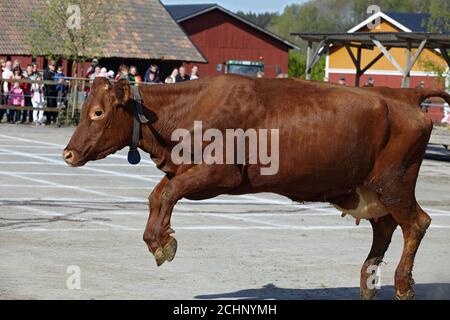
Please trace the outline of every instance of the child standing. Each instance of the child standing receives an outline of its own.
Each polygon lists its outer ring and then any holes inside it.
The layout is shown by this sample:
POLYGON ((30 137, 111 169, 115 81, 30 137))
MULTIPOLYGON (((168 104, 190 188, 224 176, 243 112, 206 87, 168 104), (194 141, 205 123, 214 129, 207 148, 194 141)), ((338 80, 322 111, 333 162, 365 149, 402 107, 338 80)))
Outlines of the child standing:
MULTIPOLYGON (((24 107, 25 105, 25 101, 24 92, 20 85, 19 81, 15 81, 13 85, 13 87, 9 93, 8 100, 8 105, 18 107, 24 107)), ((20 118, 21 114, 20 110, 14 110, 10 109, 11 115, 11 119, 17 123, 21 123, 20 118)))
POLYGON ((63 72, 63 68, 64 67, 60 66, 57 68, 57 72, 54 78, 54 80, 58 83, 56 87, 57 95, 57 106, 60 108, 64 106, 65 104, 66 96, 67 92, 67 88, 64 82, 65 82, 65 76, 63 72))
POLYGON ((33 118, 36 125, 37 126, 42 125, 43 123, 44 112, 40 110, 36 110, 37 107, 39 109, 44 109, 44 94, 42 80, 41 76, 37 75, 39 76, 36 76, 36 82, 32 84, 30 92, 31 92, 31 95, 32 99, 31 99, 33 107, 35 110, 33 110, 33 118))

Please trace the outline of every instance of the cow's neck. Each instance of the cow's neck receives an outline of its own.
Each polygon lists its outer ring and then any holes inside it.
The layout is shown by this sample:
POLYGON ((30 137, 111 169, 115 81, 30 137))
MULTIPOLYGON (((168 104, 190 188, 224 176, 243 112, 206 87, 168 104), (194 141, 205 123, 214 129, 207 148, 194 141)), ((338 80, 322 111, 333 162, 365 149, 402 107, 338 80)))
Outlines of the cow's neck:
POLYGON ((199 82, 195 83, 193 82, 175 86, 167 85, 153 85, 144 87, 140 90, 143 101, 143 107, 155 115, 155 119, 152 119, 151 123, 142 127, 142 139, 140 142, 140 147, 150 154, 157 166, 166 173, 175 172, 177 166, 172 163, 170 154, 173 144, 171 141, 172 132, 179 127, 178 124, 183 120, 194 104, 197 96, 200 90, 199 82))

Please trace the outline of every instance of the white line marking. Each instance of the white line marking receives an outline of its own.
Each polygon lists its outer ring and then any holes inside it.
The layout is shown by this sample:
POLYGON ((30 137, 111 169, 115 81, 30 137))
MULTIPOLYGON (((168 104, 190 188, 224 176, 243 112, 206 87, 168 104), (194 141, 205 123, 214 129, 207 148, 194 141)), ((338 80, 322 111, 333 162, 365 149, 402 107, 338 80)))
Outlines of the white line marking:
MULTIPOLYGON (((110 174, 113 175, 117 176, 130 178, 138 180, 155 182, 159 182, 160 180, 153 179, 151 178, 147 178, 134 175, 126 174, 107 170, 91 168, 92 167, 84 167, 86 166, 78 168, 77 169, 97 172, 110 174)), ((62 160, 57 160, 41 156, 35 156, 22 152, 15 151, 11 151, 0 148, 0 151, 9 152, 16 155, 21 156, 38 159, 47 162, 59 164, 64 163, 62 160)))
POLYGON ((289 228, 290 226, 289 225, 285 225, 273 223, 270 222, 253 219, 246 218, 241 216, 235 216, 231 215, 229 216, 225 214, 220 214, 210 213, 204 214, 206 213, 197 213, 196 215, 210 216, 214 217, 218 217, 226 219, 236 220, 239 221, 248 222, 266 225, 273 227, 285 228, 289 228))
MULTIPOLYGON (((66 146, 64 145, 52 143, 39 141, 39 140, 20 138, 17 137, 0 134, 0 138, 1 137, 8 139, 12 139, 17 141, 28 142, 32 143, 33 145, 30 147, 38 148, 40 147, 33 144, 40 144, 50 147, 59 148, 61 149, 61 153, 62 155, 62 151, 66 146)), ((110 157, 124 159, 128 159, 126 158, 128 157, 116 154, 114 155, 110 155, 110 157)), ((156 166, 153 162, 148 160, 142 159, 141 162, 142 163, 150 164, 156 167, 156 166)), ((29 147, 31 146, 11 145, 6 145, 6 147, 18 147, 31 148, 29 147)))
MULTIPOLYGON (((69 167, 64 162, 56 163, 45 163, 41 162, 25 161, 0 161, 0 164, 9 165, 24 165, 45 166, 58 166, 69 167)), ((89 163, 83 168, 96 167, 130 167, 130 164, 126 164, 122 163, 121 164, 109 163, 89 163)), ((144 168, 151 168, 151 166, 146 165, 142 165, 139 167, 144 168)), ((28 156, 39 156, 36 154, 28 154, 28 156)))
POLYGON ((120 200, 132 201, 139 200, 136 198, 119 196, 108 193, 92 190, 80 187, 74 186, 70 186, 57 183, 49 181, 43 179, 39 179, 28 177, 23 176, 13 173, 8 173, 4 172, 3 174, 12 177, 26 180, 43 184, 48 185, 50 185, 58 187, 65 189, 70 189, 79 191, 91 194, 95 194, 103 196, 109 198, 113 197, 120 200))
MULTIPOLYGON (((34 189, 38 188, 47 189, 58 189, 59 187, 60 186, 44 185, 31 185, 9 184, 1 184, 0 188, 23 188, 34 189)), ((97 186, 83 186, 88 189, 110 190, 147 190, 149 186, 129 187, 117 187, 97 186)), ((95 175, 93 176, 99 177, 99 175, 95 175)), ((88 176, 92 176, 90 175, 85 175, 88 176)), ((0 175, 2 174, 0 171, 0 175)), ((103 176, 101 177, 105 177, 107 176, 103 176)))
POLYGON ((450 211, 440 210, 442 209, 426 208, 422 208, 426 211, 433 211, 438 213, 442 213, 446 215, 450 215, 450 211))
MULTIPOLYGON (((0 147, 3 148, 10 148, 29 149, 61 149, 61 146, 45 146, 27 145, 20 145, 4 144, 0 144, 0 147)), ((29 141, 35 143, 37 142, 35 141, 29 141)), ((17 141, 17 138, 16 139, 17 141)))
MULTIPOLYGON (((33 145, 34 146, 10 145, 0 145, 0 147, 29 148, 45 148, 44 146, 51 148, 64 148, 64 145, 52 143, 44 142, 37 140, 21 138, 0 134, 1 140, 8 141, 13 140, 26 142, 37 143, 43 145, 42 147, 33 145)), ((264 203, 277 204, 292 204, 296 206, 310 210, 316 210, 330 213, 330 210, 326 208, 305 206, 304 205, 295 203, 288 199, 284 200, 269 199, 251 195, 241 195, 240 197, 256 200, 262 204, 264 203)), ((146 181, 159 182, 159 179, 152 179, 151 176, 146 176, 147 178, 137 175, 124 174, 112 171, 98 169, 87 167, 82 167, 82 169, 91 171, 102 172, 108 175, 123 177, 146 181)), ((59 161, 35 154, 31 154, 2 149, 0 149, 3 153, 8 154, 17 155, 34 158, 60 165, 67 166, 63 161, 59 161)), ((129 166, 126 164, 91 164, 94 166, 129 166)), ((450 214, 450 212, 442 210, 429 208, 423 208, 426 210, 448 214, 450 214)), ((126 159, 126 156, 118 155, 113 155, 109 156, 124 159, 126 159)), ((141 162, 154 165, 153 161, 144 160, 141 162)), ((33 162, 36 165, 40 165, 43 163, 33 162)), ((14 165, 18 163, 10 163, 14 165)))
MULTIPOLYGON (((183 199, 177 202, 178 204, 193 205, 251 205, 279 205, 272 202, 258 201, 250 201, 243 199, 241 201, 240 196, 236 196, 236 198, 232 199, 215 198, 203 200, 195 200, 183 199)), ((62 203, 63 202, 73 203, 78 202, 90 202, 88 203, 96 202, 99 204, 109 204, 113 205, 115 204, 113 200, 108 201, 107 199, 89 198, 60 198, 42 197, 36 198, 14 197, 10 197, 7 199, 1 199, 0 201, 45 201, 62 203)), ((126 203, 128 202, 138 204, 143 204, 147 205, 149 201, 138 198, 134 198, 128 197, 128 200, 124 199, 119 202, 126 203)), ((320 212, 336 213, 338 212, 331 208, 327 211, 321 210, 320 212)), ((296 207, 296 203, 288 204, 286 203, 282 206, 296 207)), ((113 195, 104 193, 104 195, 110 195, 110 197, 116 197, 113 195)), ((300 208, 303 209, 308 209, 307 205, 300 208)), ((310 209, 316 211, 315 207, 310 209)), ((71 187, 70 185, 65 187, 71 187)), ((2 202, 4 205, 6 202, 2 202)))
MULTIPOLYGON (((287 230, 296 231, 334 231, 347 230, 370 229, 370 226, 361 225, 359 226, 293 226, 289 228, 285 228, 266 226, 192 226, 178 227, 174 226, 174 230, 197 231, 225 231, 242 230, 246 231, 253 230, 282 230, 289 231, 287 230)), ((49 232, 47 233, 56 232, 89 232, 105 231, 109 232, 114 231, 130 231, 134 232, 137 231, 141 232, 143 230, 135 228, 117 229, 118 230, 95 228, 97 229, 87 228, 45 228, 22 228, 20 229, 9 229, 1 230, 0 232, 49 232)), ((435 225, 431 225, 429 229, 450 229, 450 226, 435 225)))
MULTIPOLYGON (((25 172, 21 171, 19 172, 14 172, 17 174, 27 176, 63 176, 84 177, 110 177, 108 178, 115 177, 110 174, 98 174, 92 173, 94 174, 86 173, 69 173, 47 172, 25 172)), ((158 179, 162 179, 163 176, 157 175, 145 175, 143 176, 158 179)), ((134 176, 137 178, 142 177, 142 175, 138 175, 130 174, 130 176, 134 176)), ((0 175, 4 172, 10 172, 8 171, 0 171, 0 175)), ((143 185, 148 188, 149 184, 143 185)), ((3 186, 1 185, 0 185, 1 188, 3 186)))
MULTIPOLYGON (((221 199, 214 198, 212 199, 195 201, 184 199, 180 200, 175 208, 174 212, 192 212, 196 205, 274 205, 270 202, 266 204, 264 201, 256 202, 237 199, 221 199)), ((106 199, 90 198, 66 198, 62 197, 58 198, 32 198, 19 197, 15 198, 0 199, 0 205, 7 205, 8 201, 16 201, 31 202, 35 201, 44 202, 57 202, 62 206, 66 204, 81 203, 88 203, 91 205, 97 205, 101 206, 106 204, 115 205, 114 201, 106 199)), ((330 208, 330 210, 316 210, 318 209, 307 205, 301 205, 300 209, 304 210, 319 211, 319 213, 304 212, 272 213, 235 213, 231 212, 224 215, 242 215, 255 216, 259 215, 272 216, 286 215, 313 216, 323 217, 328 216, 340 216, 340 212, 334 208, 330 208)), ((120 203, 128 203, 148 205, 148 201, 136 198, 120 200, 120 203)), ((450 211, 439 210, 435 213, 429 213, 433 217, 450 217, 450 211)), ((36 187, 61 188, 58 184, 57 185, 47 186, 41 185, 29 186, 32 187, 36 187)), ((114 213, 109 214, 122 215, 128 215, 127 210, 114 213)), ((293 204, 283 204, 283 206, 297 207, 294 202, 293 204)), ((116 197, 113 195, 108 193, 103 195, 109 197, 116 197)), ((433 209, 427 208, 428 211, 433 211, 433 209)), ((86 187, 86 189, 91 189, 91 187, 86 187)), ((123 188, 126 190, 129 188, 125 187, 123 188)), ((140 211, 139 209, 135 209, 135 211, 140 211)), ((143 211, 147 211, 147 209, 142 209, 143 211)), ((213 209, 210 213, 214 213, 213 209)), ((192 215, 196 215, 195 211, 192 215)), ((122 188, 118 187, 119 191, 122 188)))

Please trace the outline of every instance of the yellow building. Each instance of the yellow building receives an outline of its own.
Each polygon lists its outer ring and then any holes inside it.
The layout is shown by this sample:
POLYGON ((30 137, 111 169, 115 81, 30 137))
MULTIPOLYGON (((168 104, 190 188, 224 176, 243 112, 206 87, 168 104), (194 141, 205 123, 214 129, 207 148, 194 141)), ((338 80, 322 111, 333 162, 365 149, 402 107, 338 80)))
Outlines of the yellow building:
MULTIPOLYGON (((425 14, 409 13, 388 13, 378 12, 348 31, 348 33, 365 32, 426 32, 426 23, 429 16, 425 14)), ((436 66, 443 71, 448 71, 448 66, 438 50, 424 49, 410 72, 410 87, 417 87, 422 80, 426 87, 442 87, 443 83, 439 83, 435 70, 436 66)), ((345 47, 334 46, 330 50, 326 58, 326 78, 333 83, 338 83, 340 78, 345 78, 347 84, 353 85, 355 81, 356 72, 354 64, 345 47)), ((401 87, 403 75, 386 56, 384 56, 367 70, 361 78, 361 85, 364 85, 369 78, 372 78, 376 86, 401 87)), ((403 48, 393 48, 388 51, 403 70, 407 62, 407 50, 403 48)), ((376 46, 373 50, 363 49, 361 57, 361 66, 364 67, 377 56, 382 52, 376 46)), ((413 57, 417 49, 411 49, 411 54, 413 57)), ((356 48, 351 48, 352 51, 356 57, 356 48)))

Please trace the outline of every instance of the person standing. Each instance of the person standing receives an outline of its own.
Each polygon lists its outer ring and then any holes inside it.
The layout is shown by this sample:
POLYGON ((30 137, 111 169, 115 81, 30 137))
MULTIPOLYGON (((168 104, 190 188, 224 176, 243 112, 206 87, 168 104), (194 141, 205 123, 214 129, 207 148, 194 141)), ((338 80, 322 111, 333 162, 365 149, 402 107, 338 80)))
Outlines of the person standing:
MULTIPOLYGON (((6 64, 6 61, 2 59, 0 59, 0 107, 3 107, 6 103, 4 102, 3 85, 2 75, 6 64)), ((4 113, 4 112, 5 111, 0 109, 0 123, 1 123, 4 113)))
POLYGON ((151 83, 160 83, 159 71, 159 67, 157 65, 153 64, 147 69, 147 70, 144 77, 144 82, 151 83), (151 74, 155 75, 152 78, 151 74))
POLYGON ((123 80, 129 80, 129 69, 127 65, 122 64, 119 68, 118 72, 114 80, 116 81, 123 80))
MULTIPOLYGON (((31 94, 31 88, 32 84, 31 82, 29 83, 23 83, 23 87, 25 96, 25 107, 32 107, 31 94)), ((35 81, 36 77, 36 76, 33 70, 33 65, 29 64, 23 74, 23 79, 26 80, 31 81, 35 81)), ((28 120, 31 124, 33 121, 33 111, 25 111, 24 109, 22 119, 23 124, 27 119, 27 114, 28 116, 28 120)))
POLYGON ((371 77, 369 77, 366 82, 365 81, 364 87, 374 87, 374 79, 371 77))
POLYGON ((35 80, 37 80, 31 86, 30 92, 32 97, 31 99, 34 110, 33 111, 33 118, 36 125, 38 126, 43 124, 43 120, 44 112, 41 110, 37 110, 39 109, 43 109, 44 107, 44 89, 41 76, 37 75, 35 80))
MULTIPOLYGON (((13 75, 11 67, 12 67, 11 61, 6 61, 4 64, 1 75, 2 80, 1 83, 2 83, 3 95, 1 103, 6 105, 8 101, 8 95, 10 86, 9 85, 9 80, 12 76, 13 75)), ((10 110, 0 110, 0 122, 1 122, 5 113, 6 113, 8 123, 10 120, 10 115, 9 117, 10 110)))
POLYGON ((133 83, 137 86, 142 82, 142 78, 139 74, 136 66, 131 66, 130 68, 129 81, 133 83))
MULTIPOLYGON (((22 71, 19 66, 15 65, 17 66, 13 69, 13 74, 10 78, 9 82, 10 84, 12 83, 14 88, 15 86, 16 81, 23 92, 24 83, 21 81, 23 80, 22 71)), ((9 118, 9 122, 12 123, 20 123, 21 121, 22 116, 25 110, 10 110, 9 118)), ((23 107, 23 105, 17 103, 12 106, 19 107, 23 107)), ((10 95, 12 91, 12 89, 11 88, 10 91, 10 95)), ((17 93, 18 89, 15 89, 16 93, 17 93)))
MULTIPOLYGON (((44 93, 46 97, 47 103, 47 108, 55 108, 56 110, 57 104, 57 98, 56 100, 57 95, 56 84, 45 84, 44 89, 44 93)), ((43 77, 44 81, 54 81, 56 73, 55 72, 56 66, 56 62, 52 60, 49 64, 47 68, 44 72, 43 77)), ((56 123, 57 117, 56 112, 45 112, 46 120, 46 124, 56 123)))
POLYGON ((194 65, 191 70, 190 79, 191 80, 195 80, 199 79, 199 71, 198 73, 199 69, 198 66, 194 65))
MULTIPOLYGON (((18 82, 17 80, 13 82, 13 86, 8 96, 8 105, 16 107, 24 107, 25 105, 24 94, 23 90, 20 85, 19 80, 18 82)), ((10 119, 16 123, 20 123, 20 110, 13 110, 11 109, 10 119)))
POLYGON ((189 81, 190 79, 189 75, 186 74, 186 70, 184 66, 182 66, 179 68, 179 72, 177 76, 176 77, 176 82, 180 82, 189 81))
POLYGON ((165 83, 167 84, 171 84, 175 83, 178 75, 178 69, 176 68, 174 68, 170 76, 169 76, 165 79, 165 83))
POLYGON ((98 59, 94 59, 91 61, 91 65, 88 68, 86 72, 86 78, 91 79, 91 77, 95 72, 96 68, 99 66, 99 62, 98 59))
POLYGON ((65 101, 66 101, 67 90, 67 86, 65 84, 65 76, 63 70, 64 70, 62 66, 58 66, 57 71, 54 78, 54 81, 57 82, 56 88, 57 96, 57 105, 60 109, 66 105, 65 101))
MULTIPOLYGON (((428 98, 422 102, 421 107, 422 112, 427 113, 428 113, 428 110, 431 103, 431 100, 428 98)), ((419 84, 414 88, 418 89, 421 89, 425 88, 425 82, 423 80, 419 82, 419 84)))

